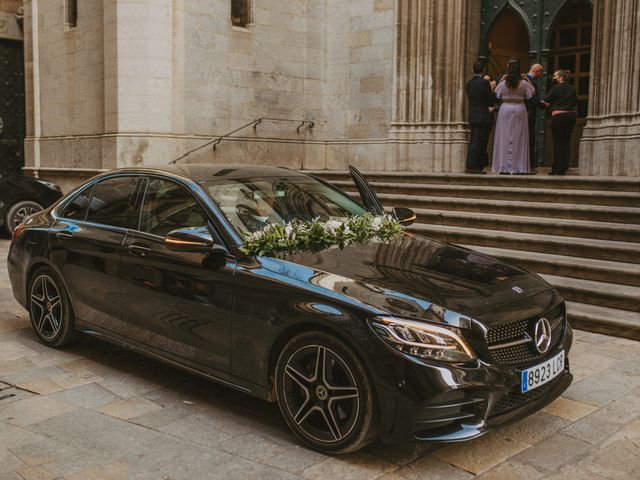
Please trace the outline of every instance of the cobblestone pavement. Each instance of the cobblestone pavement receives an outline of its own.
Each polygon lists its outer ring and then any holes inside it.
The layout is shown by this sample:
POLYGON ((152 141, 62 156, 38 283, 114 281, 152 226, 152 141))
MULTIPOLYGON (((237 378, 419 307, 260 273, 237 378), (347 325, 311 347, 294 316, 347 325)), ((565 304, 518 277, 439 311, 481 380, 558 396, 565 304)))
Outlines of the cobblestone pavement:
POLYGON ((67 480, 136 479, 177 480, 253 478, 266 479, 424 479, 636 479, 640 466, 640 343, 578 331, 571 359, 575 382, 565 395, 540 412, 504 429, 467 443, 441 446, 411 444, 396 446, 372 445, 357 454, 339 457, 324 456, 301 447, 285 425, 276 406, 182 372, 108 344, 89 339, 72 348, 53 350, 38 343, 31 331, 25 312, 13 299, 5 267, 9 242, 0 236, 0 480, 67 480))

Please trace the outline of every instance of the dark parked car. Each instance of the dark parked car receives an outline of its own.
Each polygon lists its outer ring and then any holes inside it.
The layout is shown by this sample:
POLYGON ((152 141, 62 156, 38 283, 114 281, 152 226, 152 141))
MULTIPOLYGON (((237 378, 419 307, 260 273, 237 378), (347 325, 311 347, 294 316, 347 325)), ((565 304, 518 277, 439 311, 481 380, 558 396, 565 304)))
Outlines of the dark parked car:
MULTIPOLYGON (((372 242, 278 257, 246 255, 242 249, 244 235, 269 223, 362 215, 378 201, 362 177, 355 176, 365 207, 321 180, 282 168, 186 165, 116 170, 91 179, 49 209, 30 218, 15 231, 7 263, 15 297, 29 310, 33 329, 42 342, 55 348, 70 343, 79 331, 108 340, 270 401, 277 401, 286 422, 304 443, 325 453, 351 452, 378 438, 385 442, 420 441, 458 441, 472 438, 538 410, 559 396, 572 382, 567 356, 573 340, 562 297, 539 276, 474 251, 406 233, 386 242, 372 242)), ((406 210, 398 215, 410 220, 406 210)))
POLYGON ((21 223, 29 216, 50 206, 62 196, 61 190, 56 184, 46 181, 20 175, 0 177, 0 227, 3 226, 11 233, 15 227, 21 223))

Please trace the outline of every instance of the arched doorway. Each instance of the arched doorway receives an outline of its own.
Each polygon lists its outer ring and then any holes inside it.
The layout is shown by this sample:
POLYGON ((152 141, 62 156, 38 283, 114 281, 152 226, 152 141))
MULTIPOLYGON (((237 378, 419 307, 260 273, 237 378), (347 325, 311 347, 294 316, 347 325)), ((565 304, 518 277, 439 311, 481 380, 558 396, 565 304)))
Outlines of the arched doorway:
POLYGON ((528 65, 530 46, 529 38, 527 28, 520 15, 512 8, 506 6, 495 20, 490 30, 488 37, 488 53, 487 57, 488 73, 495 79, 501 77, 506 70, 506 65, 509 58, 518 58, 524 70, 528 65))
MULTIPOLYGON (((591 3, 584 0, 569 0, 560 12, 549 35, 548 72, 552 72, 558 69, 565 69, 571 72, 570 82, 576 88, 578 96, 578 117, 572 140, 570 167, 578 167, 578 142, 581 135, 588 109, 590 71, 591 67, 592 7, 591 3)), ((550 120, 546 120, 545 156, 545 164, 551 165, 553 147, 550 132, 550 120)))
MULTIPOLYGON (((481 0, 481 33, 479 49, 479 57, 488 61, 489 69, 493 76, 504 71, 505 55, 509 55, 519 58, 525 71, 532 63, 540 63, 545 67, 547 78, 551 79, 551 74, 555 68, 568 68, 574 75, 573 81, 579 96, 579 118, 573 141, 571 167, 577 166, 578 141, 585 121, 589 92, 590 48, 591 40, 592 0, 547 0, 543 1, 491 0, 481 0)), ((540 111, 536 129, 536 164, 549 166, 552 162, 552 140, 544 111, 540 111)), ((541 96, 545 97, 548 86, 545 77, 538 82, 541 96)))

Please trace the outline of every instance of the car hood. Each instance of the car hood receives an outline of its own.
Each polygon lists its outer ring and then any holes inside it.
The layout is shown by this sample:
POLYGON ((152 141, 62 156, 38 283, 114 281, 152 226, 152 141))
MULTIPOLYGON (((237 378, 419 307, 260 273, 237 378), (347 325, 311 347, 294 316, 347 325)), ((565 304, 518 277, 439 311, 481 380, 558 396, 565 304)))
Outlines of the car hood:
POLYGON ((412 234, 406 234, 388 243, 373 243, 349 246, 343 249, 334 248, 314 253, 297 253, 282 259, 261 257, 262 265, 269 270, 313 284, 341 297, 371 307, 374 311, 408 317, 457 323, 445 318, 448 314, 459 314, 476 317, 492 309, 509 304, 550 289, 550 285, 539 277, 523 269, 506 264, 496 259, 478 252, 412 234))

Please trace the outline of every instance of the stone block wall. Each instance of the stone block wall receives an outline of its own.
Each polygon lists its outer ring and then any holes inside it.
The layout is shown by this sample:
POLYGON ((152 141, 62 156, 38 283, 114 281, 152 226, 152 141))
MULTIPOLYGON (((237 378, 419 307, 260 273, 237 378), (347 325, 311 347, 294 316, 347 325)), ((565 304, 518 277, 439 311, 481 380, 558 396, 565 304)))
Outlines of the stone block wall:
POLYGON ((394 0, 302 0, 253 2, 253 23, 246 28, 231 26, 229 0, 86 0, 80 1, 76 28, 64 27, 63 0, 27 0, 25 21, 28 86, 27 170, 50 177, 83 174, 119 166, 165 163, 212 136, 221 135, 259 117, 313 120, 315 127, 296 130, 298 124, 266 121, 256 128, 239 131, 235 139, 224 141, 216 151, 205 150, 188 161, 267 163, 298 168, 344 168, 351 162, 368 169, 394 168, 394 160, 388 158, 388 139, 393 91, 394 33, 394 0))

